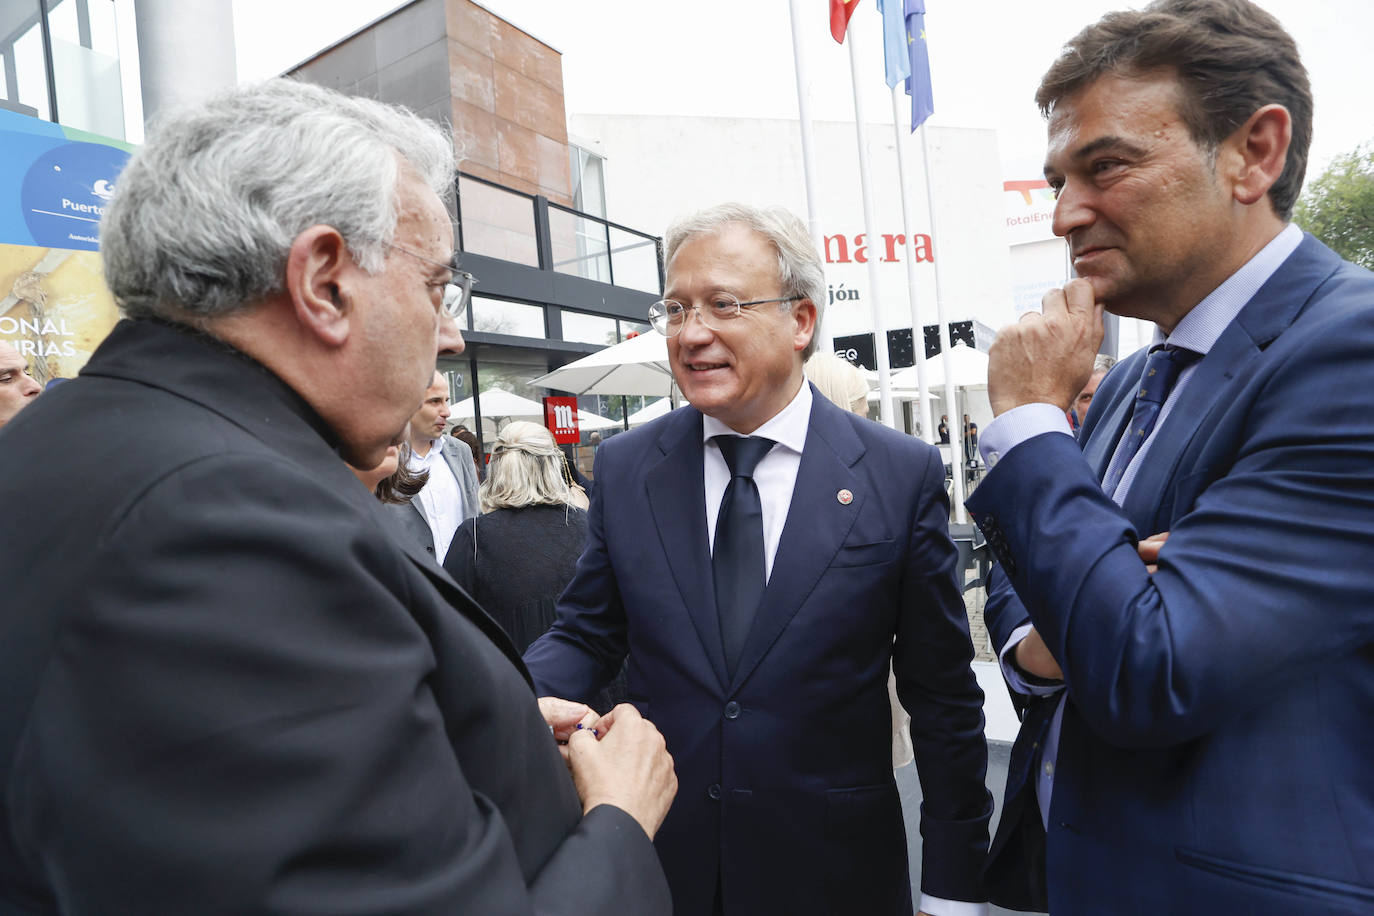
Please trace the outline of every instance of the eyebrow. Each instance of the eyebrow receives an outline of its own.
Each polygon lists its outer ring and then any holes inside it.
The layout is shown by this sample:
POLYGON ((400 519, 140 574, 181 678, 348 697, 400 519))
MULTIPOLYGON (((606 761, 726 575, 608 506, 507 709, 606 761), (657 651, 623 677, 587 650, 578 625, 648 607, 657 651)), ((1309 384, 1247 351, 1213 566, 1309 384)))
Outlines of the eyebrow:
MULTIPOLYGON (((1074 151, 1069 157, 1071 161, 1080 161, 1105 151, 1119 151, 1137 157, 1146 154, 1145 148, 1120 136, 1110 135, 1095 139, 1074 151)), ((1046 175, 1056 173, 1056 169, 1047 161, 1044 166, 1043 171, 1046 175)))

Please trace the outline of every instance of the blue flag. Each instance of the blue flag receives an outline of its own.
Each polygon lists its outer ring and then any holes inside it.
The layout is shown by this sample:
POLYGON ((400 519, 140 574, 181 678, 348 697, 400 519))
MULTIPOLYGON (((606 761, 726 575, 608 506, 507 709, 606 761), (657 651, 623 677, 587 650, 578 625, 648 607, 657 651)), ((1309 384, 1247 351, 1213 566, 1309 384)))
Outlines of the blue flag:
POLYGON ((910 56, 907 46, 907 36, 903 14, 904 9, 903 0, 877 0, 877 8, 882 17, 882 28, 886 81, 889 88, 894 88, 897 84, 911 75, 910 56))
POLYGON ((903 0, 906 24, 906 36, 910 58, 910 74, 906 79, 906 91, 912 101, 912 129, 913 133, 934 111, 925 26, 925 0, 903 0))

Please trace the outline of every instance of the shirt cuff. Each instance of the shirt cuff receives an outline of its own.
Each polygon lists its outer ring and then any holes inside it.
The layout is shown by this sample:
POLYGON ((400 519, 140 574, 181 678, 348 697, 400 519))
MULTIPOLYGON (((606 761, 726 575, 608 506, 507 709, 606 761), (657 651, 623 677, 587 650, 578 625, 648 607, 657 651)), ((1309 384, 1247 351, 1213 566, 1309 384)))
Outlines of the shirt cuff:
POLYGON ((944 899, 922 893, 920 898, 919 911, 935 916, 988 916, 990 911, 988 903, 979 903, 944 899))
POLYGON ((1036 696, 1047 696, 1056 694, 1064 689, 1064 684, 1030 684, 1022 675, 1020 671, 1011 661, 1011 654, 1019 643, 1026 638, 1033 627, 1028 623, 1013 630, 1007 642, 999 654, 999 661, 1002 672, 1010 687, 1018 693, 1036 696))
POLYGON ((1048 403, 1034 403, 1020 406, 1007 411, 992 420, 980 436, 979 449, 985 465, 989 468, 994 467, 1000 458, 1016 446, 1029 439, 1047 432, 1061 432, 1072 437, 1072 431, 1065 412, 1056 406, 1048 403))

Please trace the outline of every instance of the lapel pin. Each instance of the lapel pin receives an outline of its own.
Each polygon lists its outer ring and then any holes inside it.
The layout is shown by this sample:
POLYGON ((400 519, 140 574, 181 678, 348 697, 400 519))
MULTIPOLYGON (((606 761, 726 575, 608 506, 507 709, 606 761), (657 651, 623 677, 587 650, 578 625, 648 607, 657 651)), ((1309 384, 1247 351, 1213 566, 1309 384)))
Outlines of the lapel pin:
POLYGON ((837 501, 842 505, 848 505, 852 502, 854 497, 852 492, 848 489, 840 489, 836 495, 837 501))

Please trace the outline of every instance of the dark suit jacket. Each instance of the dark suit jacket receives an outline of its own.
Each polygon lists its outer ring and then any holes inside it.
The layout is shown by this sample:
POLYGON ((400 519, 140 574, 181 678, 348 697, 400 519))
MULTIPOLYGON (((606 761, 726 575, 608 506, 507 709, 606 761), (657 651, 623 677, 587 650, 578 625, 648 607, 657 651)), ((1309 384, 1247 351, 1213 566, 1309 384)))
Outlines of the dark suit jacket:
POLYGON ((814 392, 809 432, 772 574, 733 679, 727 676, 713 591, 705 512, 701 413, 690 407, 604 442, 598 453, 588 546, 562 599, 558 622, 525 654, 540 694, 586 697, 614 674, 628 648, 630 697, 663 732, 676 764, 680 792, 656 840, 680 916, 708 914, 719 882, 727 914, 912 913, 902 813, 891 767, 891 720, 885 683, 893 653, 900 695, 911 716, 916 759, 925 789, 922 811, 924 891, 947 898, 981 899, 978 876, 991 806, 983 781, 986 763, 980 691, 970 668, 972 649, 955 569, 941 461, 932 447, 841 410, 814 392))
POLYGON ((1374 385, 1374 279, 1308 236, 1217 340, 1159 431, 1123 508, 1111 503, 1098 484, 1130 412, 1145 353, 1135 354, 1102 382, 1079 443, 1057 433, 1034 438, 1005 454, 968 502, 1015 589, 1004 632, 1019 618, 1032 620, 1063 668, 1070 696, 1058 751, 1047 851, 1050 908, 1053 913, 1370 913, 1374 907, 1374 584, 1369 545, 1374 529, 1374 413, 1367 402, 1374 385), (1148 575, 1136 552, 1137 538, 1170 530, 1155 576, 1148 575))
MULTIPOLYGON (((480 512, 478 475, 470 447, 462 441, 448 436, 442 436, 440 442, 441 455, 457 479, 463 500, 464 520, 476 517, 480 512)), ((421 506, 411 499, 402 503, 385 505, 385 510, 395 518, 414 541, 432 555, 436 554, 433 532, 421 506)))
POLYGON ((602 806, 585 817, 517 657, 497 627, 424 553, 381 530, 392 523, 338 458, 328 429, 297 395, 260 366, 205 338, 160 323, 120 322, 79 377, 46 396, 0 432, 0 499, 8 531, 0 561, 0 787, 0 913, 122 914, 668 912, 667 889, 644 831, 619 809, 602 806))

